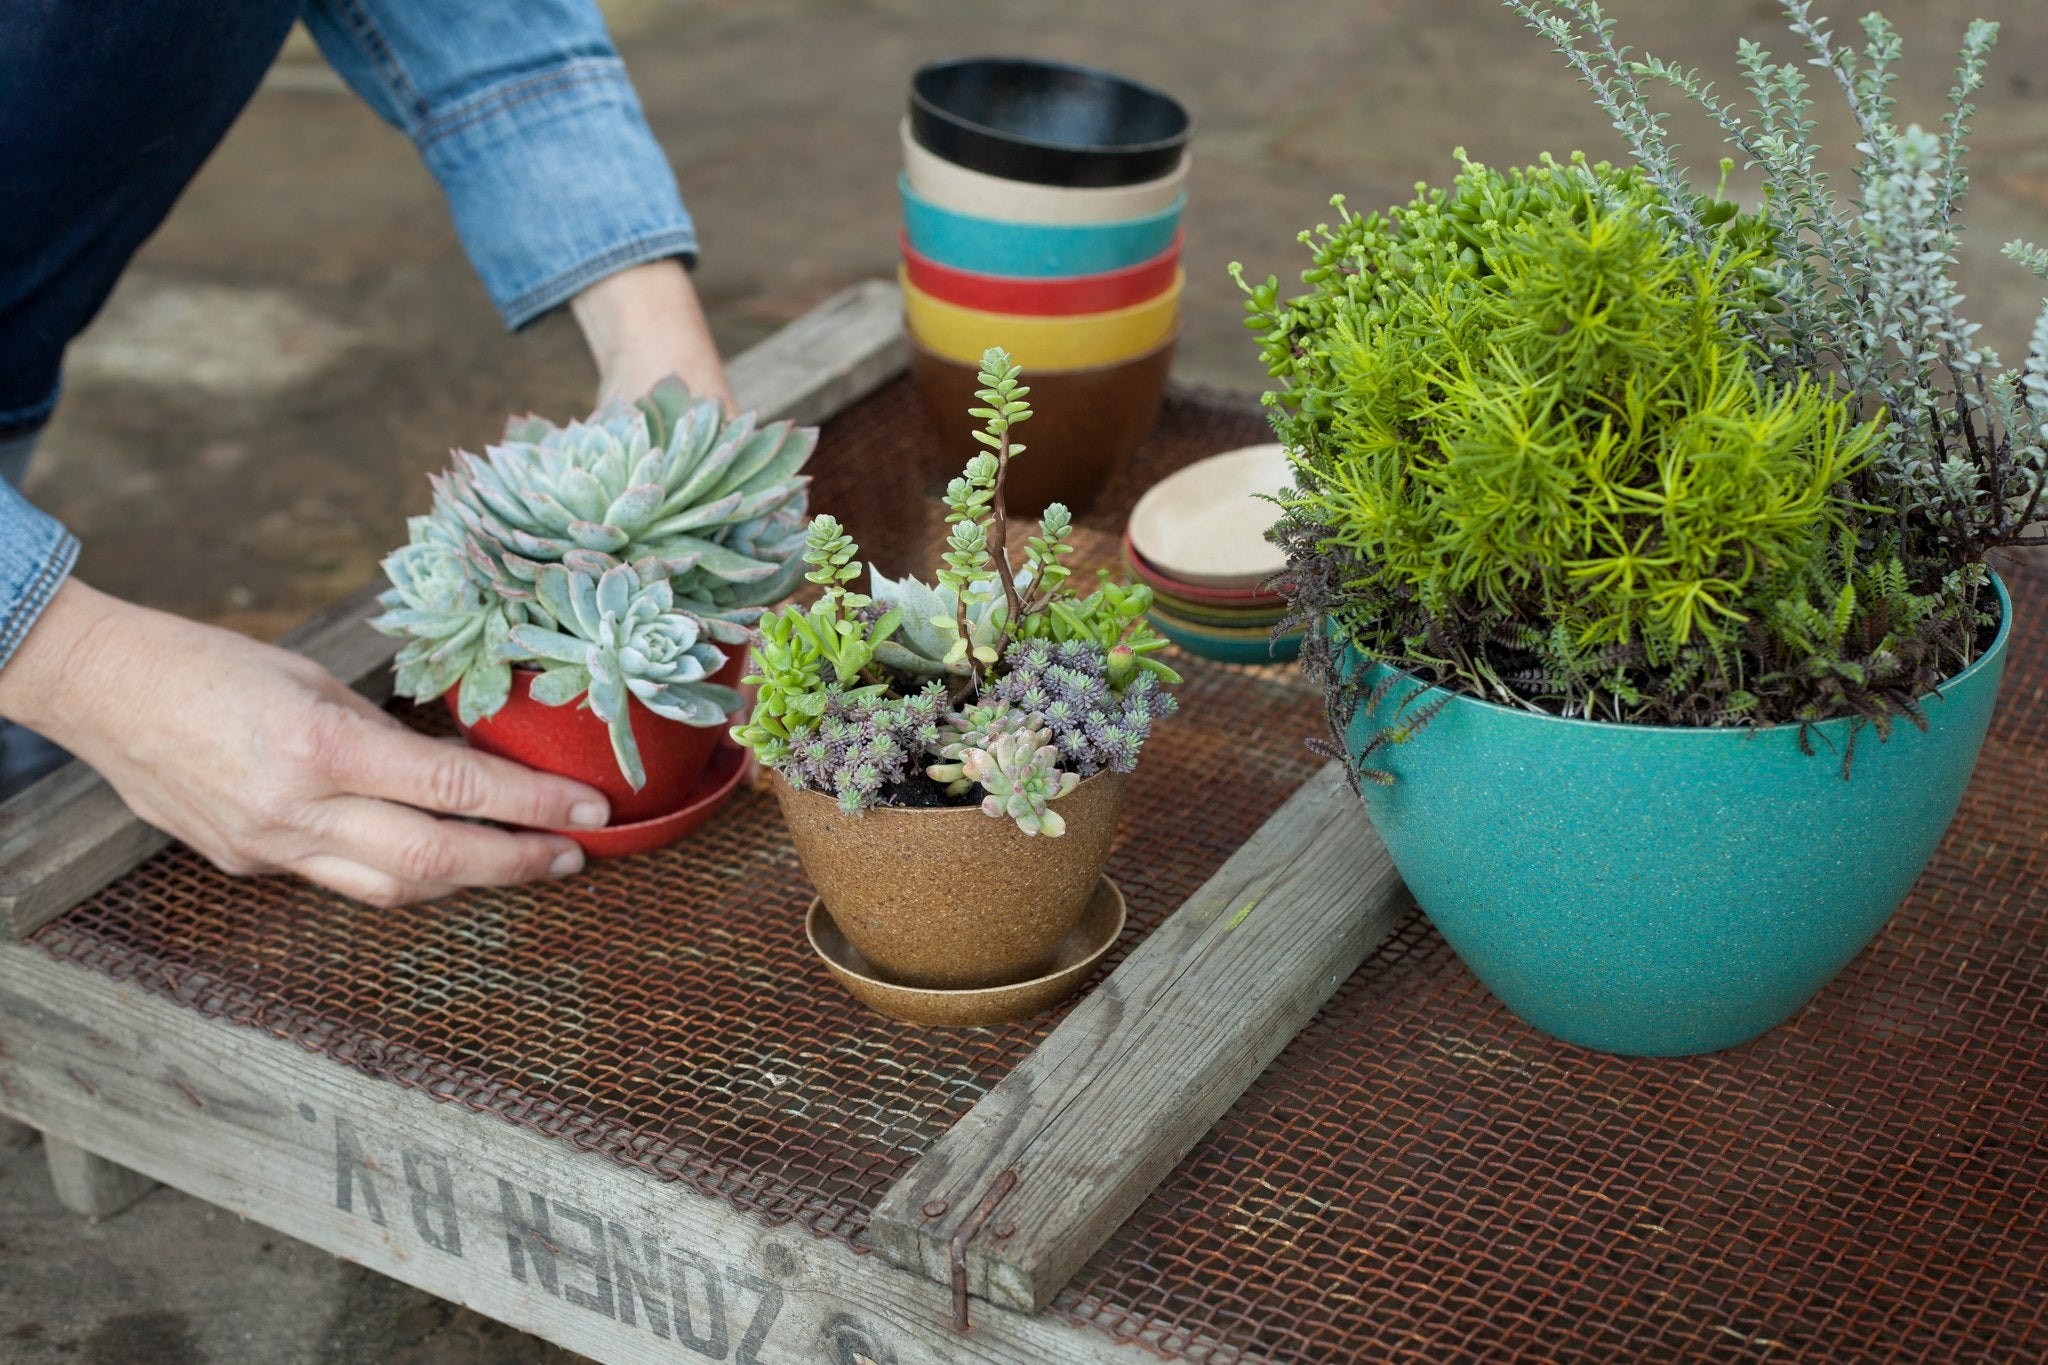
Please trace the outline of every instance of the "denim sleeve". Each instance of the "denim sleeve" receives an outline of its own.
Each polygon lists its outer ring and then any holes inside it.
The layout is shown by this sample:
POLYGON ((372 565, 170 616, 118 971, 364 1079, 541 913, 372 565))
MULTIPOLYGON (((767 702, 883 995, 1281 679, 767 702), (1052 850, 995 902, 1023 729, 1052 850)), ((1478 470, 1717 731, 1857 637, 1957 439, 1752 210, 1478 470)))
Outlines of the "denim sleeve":
POLYGON ((609 274, 633 265, 677 256, 694 263, 697 239, 665 154, 655 140, 593 0, 524 0, 515 6, 466 0, 312 0, 303 17, 330 64, 376 112, 409 135, 443 188, 468 256, 509 328, 521 326, 609 274))
POLYGON ((30 505, 6 480, 0 480, 0 668, 4 668, 74 565, 80 545, 57 521, 30 505))

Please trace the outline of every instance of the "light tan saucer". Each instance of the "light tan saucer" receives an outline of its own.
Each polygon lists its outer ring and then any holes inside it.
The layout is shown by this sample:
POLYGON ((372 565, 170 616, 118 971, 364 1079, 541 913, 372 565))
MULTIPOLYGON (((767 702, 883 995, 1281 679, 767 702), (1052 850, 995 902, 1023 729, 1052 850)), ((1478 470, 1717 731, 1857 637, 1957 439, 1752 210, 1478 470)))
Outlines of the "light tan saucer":
POLYGON ((901 986, 882 979, 864 957, 845 938, 820 899, 814 899, 807 915, 806 932, 811 946, 837 980, 859 1000, 884 1015, 915 1024, 942 1027, 985 1026, 1027 1018, 1048 1010, 1074 992, 1120 937, 1126 921, 1126 903, 1116 883, 1103 876, 1077 927, 1059 944, 1052 969, 1036 978, 1012 984, 972 989, 944 989, 901 986))
POLYGON ((1270 443, 1227 452, 1194 463, 1165 478, 1143 494, 1131 512, 1128 525, 1130 543, 1145 560, 1167 578, 1202 587, 1252 589, 1285 567, 1284 553, 1264 538, 1280 511, 1260 496, 1278 493, 1292 482, 1291 470, 1282 445, 1270 443))

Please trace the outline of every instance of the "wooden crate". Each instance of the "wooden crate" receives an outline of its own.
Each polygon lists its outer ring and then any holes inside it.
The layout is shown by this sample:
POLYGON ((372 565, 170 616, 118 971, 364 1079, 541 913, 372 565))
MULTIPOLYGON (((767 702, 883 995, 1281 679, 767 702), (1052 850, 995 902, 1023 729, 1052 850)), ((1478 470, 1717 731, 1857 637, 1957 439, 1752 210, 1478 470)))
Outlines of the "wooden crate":
MULTIPOLYGON (((44 1130, 65 1195, 83 1212, 108 1214, 158 1180, 602 1361, 1018 1362, 1152 1359, 1145 1345, 1044 1313, 1047 1303, 1391 929, 1408 899, 1336 767, 1319 773, 895 1184, 874 1214, 868 1255, 562 1141, 361 1073, 320 1052, 222 1020, 12 941, 0 942, 0 1112, 44 1130)), ((164 847, 92 773, 75 764, 0 808, 0 939, 25 937, 164 847)), ((819 421, 895 375, 905 363, 895 288, 876 283, 852 289, 737 360, 731 371, 741 401, 769 415, 819 421)), ((362 626, 373 605, 367 590, 288 638, 372 698, 388 693, 391 643, 362 626)))

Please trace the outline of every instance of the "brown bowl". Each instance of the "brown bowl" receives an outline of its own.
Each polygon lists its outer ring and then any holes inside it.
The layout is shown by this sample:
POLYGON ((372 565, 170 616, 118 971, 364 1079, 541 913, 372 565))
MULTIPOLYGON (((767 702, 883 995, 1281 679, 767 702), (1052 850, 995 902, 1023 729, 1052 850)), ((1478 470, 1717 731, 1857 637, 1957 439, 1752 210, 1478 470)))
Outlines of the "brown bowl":
POLYGON ((1052 964, 1043 974, 1023 982, 972 989, 941 989, 904 986, 888 981, 848 942, 822 901, 813 899, 806 921, 806 935, 814 951, 848 992, 879 1013, 911 1023, 941 1027, 977 1027, 1028 1018, 1053 1007, 1073 993, 1120 938, 1126 919, 1126 906, 1119 888, 1107 876, 1101 878, 1079 924, 1062 940, 1052 964))
MULTIPOLYGON (((1086 511, 1124 466, 1155 425, 1171 371, 1177 333, 1148 352, 1110 365, 1075 370, 1026 370, 1022 376, 1034 414, 1017 432, 1027 451, 1009 467, 1005 482, 1006 503, 1013 514, 1036 517, 1049 502, 1061 501, 1077 516, 1086 511)), ((932 352, 911 336, 912 370, 940 444, 934 463, 934 473, 953 473, 982 447, 972 436, 982 425, 967 409, 980 406, 978 366, 955 361, 932 352)))
POLYGON ((1008 817, 990 817, 977 805, 937 808, 879 807, 848 817, 831 796, 795 789, 778 773, 772 783, 804 869, 846 937, 891 981, 927 988, 962 989, 1004 985, 1047 972, 1059 946, 1085 913, 1107 859, 1123 803, 1125 775, 1107 770, 1088 778, 1055 804, 1068 826, 1061 837, 1027 836, 1008 817))

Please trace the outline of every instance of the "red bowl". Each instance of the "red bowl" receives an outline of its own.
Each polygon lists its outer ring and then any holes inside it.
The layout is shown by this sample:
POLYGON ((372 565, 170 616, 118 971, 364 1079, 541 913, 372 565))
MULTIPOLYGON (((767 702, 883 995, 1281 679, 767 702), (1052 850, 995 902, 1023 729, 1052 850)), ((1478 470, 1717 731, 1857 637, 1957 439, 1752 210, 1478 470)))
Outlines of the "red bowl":
POLYGON ((720 743, 688 794, 684 805, 668 813, 632 823, 613 825, 598 830, 570 829, 555 831, 576 841, 591 858, 611 858, 651 851, 676 842, 709 821, 740 785, 748 768, 748 754, 730 741, 720 743))
POLYGON ((1282 602, 1281 594, 1259 588, 1227 589, 1184 583, 1165 574, 1149 562, 1136 550, 1126 528, 1122 540, 1122 549, 1126 562, 1136 576, 1159 592, 1192 602, 1226 606, 1282 602))
POLYGON ((1178 232, 1169 246, 1153 258, 1122 269, 1095 274, 1041 278, 1002 276, 966 271, 943 265, 913 250, 906 232, 900 238, 905 267, 911 283, 934 298, 963 308, 1025 316, 1067 316, 1108 311, 1132 306, 1157 297, 1174 285, 1183 240, 1178 232))

